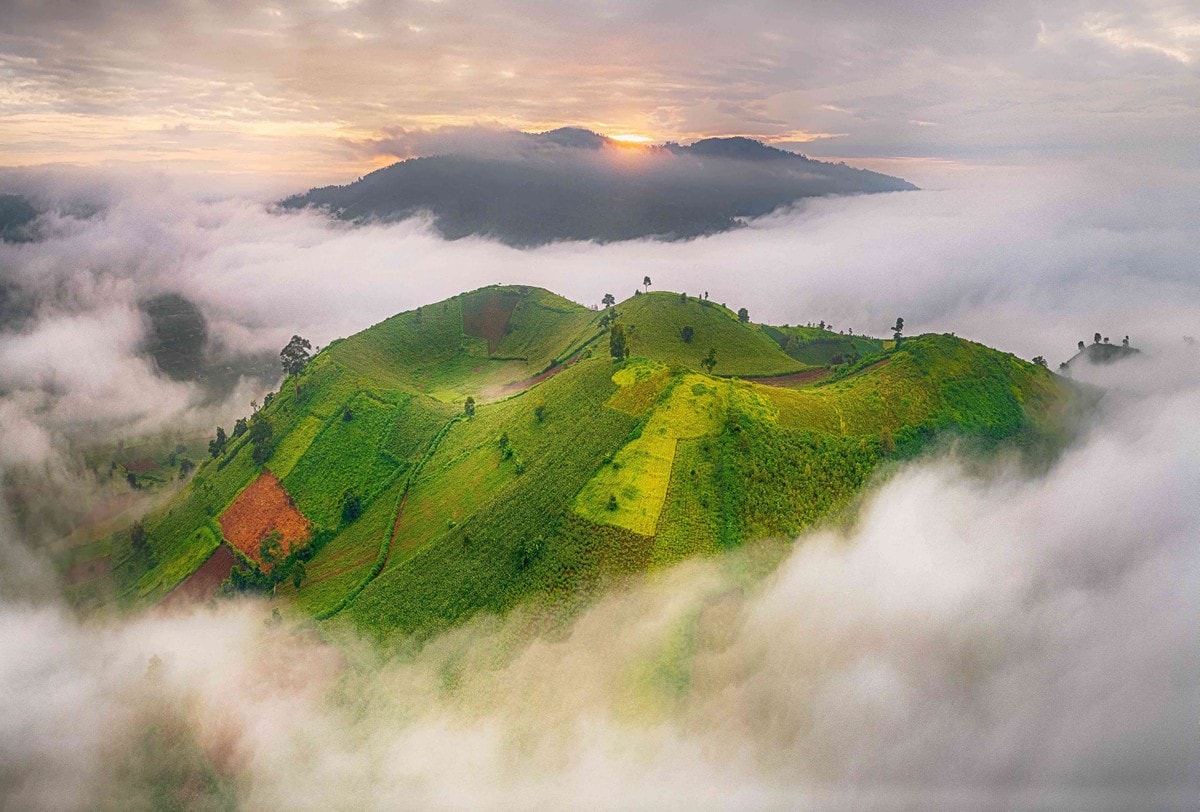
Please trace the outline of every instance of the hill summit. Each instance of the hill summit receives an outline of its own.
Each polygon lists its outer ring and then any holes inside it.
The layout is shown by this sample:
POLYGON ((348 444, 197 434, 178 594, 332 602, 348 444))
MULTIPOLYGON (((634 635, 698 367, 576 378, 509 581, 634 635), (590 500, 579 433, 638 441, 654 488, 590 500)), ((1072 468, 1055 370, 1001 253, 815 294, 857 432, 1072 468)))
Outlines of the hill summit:
MULTIPOLYGON (((139 602, 225 590, 269 591, 291 611, 348 621, 379 634, 428 634, 484 611, 502 612, 523 601, 575 601, 609 577, 650 570, 769 537, 786 538, 845 512, 882 464, 918 453, 942 436, 953 435, 979 447, 1040 442, 1054 432, 1071 394, 1066 383, 1043 367, 951 335, 925 335, 888 341, 815 327, 767 326, 704 298, 669 292, 644 293, 603 309, 588 309, 538 287, 486 287, 402 313, 322 349, 256 412, 210 446, 211 455, 172 502, 108 542, 111 585, 120 601, 139 602)), ((99 583, 74 588, 83 603, 101 594, 99 583)))
POLYGON ((628 144, 580 128, 562 128, 545 133, 515 133, 503 148, 473 153, 462 151, 409 159, 379 170, 346 185, 316 188, 280 201, 283 208, 315 207, 348 222, 397 221, 425 212, 448 240, 473 235, 489 236, 520 247, 565 240, 615 241, 642 238, 684 239, 734 229, 745 220, 810 197, 915 190, 909 182, 875 172, 814 160, 743 137, 705 139, 688 146, 628 144))

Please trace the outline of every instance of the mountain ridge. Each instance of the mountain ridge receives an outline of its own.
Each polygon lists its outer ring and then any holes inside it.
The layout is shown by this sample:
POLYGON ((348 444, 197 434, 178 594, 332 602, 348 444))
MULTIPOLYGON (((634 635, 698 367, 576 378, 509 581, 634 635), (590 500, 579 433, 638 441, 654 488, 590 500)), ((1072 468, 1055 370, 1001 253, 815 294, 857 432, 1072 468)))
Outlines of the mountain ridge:
POLYGON ((524 133, 506 149, 485 153, 448 152, 407 159, 377 170, 347 185, 318 187, 279 201, 280 209, 316 208, 338 219, 358 223, 402 220, 426 212, 443 238, 486 236, 517 246, 534 246, 562 240, 614 241, 643 238, 687 239, 739 228, 743 221, 811 197, 917 190, 912 183, 879 173, 816 160, 741 137, 703 139, 689 146, 629 144, 580 128, 562 128, 541 133, 524 133))

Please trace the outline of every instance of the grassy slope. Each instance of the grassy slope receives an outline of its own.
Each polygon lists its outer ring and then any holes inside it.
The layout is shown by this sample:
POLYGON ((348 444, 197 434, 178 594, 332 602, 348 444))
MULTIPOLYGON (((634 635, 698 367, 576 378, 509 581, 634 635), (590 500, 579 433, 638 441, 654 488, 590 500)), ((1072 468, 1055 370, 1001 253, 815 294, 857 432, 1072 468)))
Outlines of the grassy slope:
POLYGON ((880 352, 883 348, 883 340, 862 336, 845 335, 817 327, 794 326, 774 327, 763 325, 762 330, 775 341, 788 356, 807 365, 818 366, 841 364, 880 352))
POLYGON ((803 370, 805 365, 787 356, 771 338, 752 324, 739 322, 735 313, 717 304, 690 297, 684 303, 678 293, 655 292, 629 298, 617 306, 619 318, 629 337, 631 355, 648 357, 697 369, 710 348, 716 349, 717 364, 713 372, 718 375, 777 375, 803 370), (686 343, 680 338, 683 326, 691 326, 695 332, 692 340, 686 343))
MULTIPOLYGON (((848 505, 883 458, 913 453, 939 432, 957 431, 984 442, 1030 438, 1051 426, 1065 390, 1045 369, 950 336, 919 336, 821 384, 788 390, 720 376, 782 374, 804 368, 763 329, 739 322, 730 311, 664 292, 638 296, 617 306, 637 357, 616 365, 601 350, 519 395, 480 403, 471 420, 445 401, 482 389, 498 369, 518 381, 568 357, 595 334, 598 315, 543 291, 509 288, 472 293, 393 318, 321 352, 298 382, 289 382, 263 411, 278 439, 268 467, 280 473, 305 515, 327 530, 298 590, 283 584, 276 594, 305 612, 323 617, 333 611, 383 636, 399 631, 426 634, 481 611, 502 611, 532 596, 572 600, 609 573, 638 571, 766 536, 793 534, 848 505), (364 515, 341 527, 341 498, 348 489, 363 497, 364 515), (717 349, 716 377, 694 371, 710 345, 717 349), (464 336, 460 317, 463 299, 473 311, 472 329, 490 336, 464 336), (684 323, 697 331, 690 346, 678 338, 684 323), (529 360, 487 361, 489 340, 495 355, 529 360), (341 419, 348 404, 355 419, 341 419)), ((212 520, 258 472, 240 440, 219 460, 208 461, 172 505, 146 520, 156 564, 136 558, 119 538, 113 543, 116 578, 128 598, 160 596, 204 560, 218 542, 212 520)))

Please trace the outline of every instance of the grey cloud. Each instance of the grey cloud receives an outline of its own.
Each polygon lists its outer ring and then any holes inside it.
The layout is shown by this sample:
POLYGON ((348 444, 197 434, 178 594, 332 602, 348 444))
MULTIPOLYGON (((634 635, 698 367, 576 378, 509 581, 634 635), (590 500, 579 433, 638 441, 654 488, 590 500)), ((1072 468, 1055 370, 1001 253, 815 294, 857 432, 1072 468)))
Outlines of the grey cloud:
MULTIPOLYGON (((1113 4, 1099 0, 1074 3, 837 4, 618 4, 597 8, 544 3, 507 4, 316 2, 269 7, 249 3, 83 4, 8 3, 0 49, 1 68, 26 91, 8 104, 10 111, 194 115, 216 129, 231 113, 291 128, 301 122, 347 122, 355 135, 324 134, 320 144, 363 135, 386 139, 388 128, 426 129, 438 123, 494 122, 531 129, 559 124, 653 128, 666 137, 735 134, 781 137, 798 130, 846 133, 819 145, 824 155, 921 154, 994 157, 1027 151, 1138 152, 1151 140, 1173 161, 1188 161, 1199 61, 1195 11, 1176 3, 1113 4), (833 125, 822 104, 858 111, 833 125), (940 128, 904 126, 912 120, 941 122, 940 128)), ((273 140, 310 154, 322 146, 279 132, 273 140)), ((248 139, 248 149, 269 149, 248 139)))

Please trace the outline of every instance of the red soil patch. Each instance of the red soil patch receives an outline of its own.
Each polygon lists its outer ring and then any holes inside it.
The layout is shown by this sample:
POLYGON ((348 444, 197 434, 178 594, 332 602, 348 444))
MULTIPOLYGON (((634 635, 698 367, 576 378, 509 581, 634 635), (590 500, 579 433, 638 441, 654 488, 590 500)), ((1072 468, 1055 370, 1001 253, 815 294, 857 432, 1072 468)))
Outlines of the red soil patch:
POLYGON ((110 568, 110 558, 105 556, 93 560, 77 563, 70 567, 66 575, 66 584, 71 585, 76 585, 107 574, 110 568))
POLYGON ((489 354, 494 353, 502 341, 519 297, 515 294, 500 291, 490 290, 463 299, 462 308, 463 331, 466 335, 487 340, 489 354))
POLYGON ((827 378, 833 374, 830 370, 815 368, 791 374, 758 378, 745 378, 750 381, 770 386, 783 387, 792 387, 814 383, 827 378))
POLYGON ((259 549, 260 541, 273 531, 281 533, 281 551, 283 555, 307 541, 311 534, 311 525, 296 507, 294 502, 277 478, 270 471, 266 471, 241 493, 219 518, 220 527, 226 540, 253 561, 261 563, 259 549))
POLYGON ((202 602, 213 596, 222 582, 229 577, 235 564, 235 556, 229 547, 221 544, 200 567, 170 592, 163 600, 161 605, 168 608, 179 607, 202 602))
POLYGON ((147 473, 154 470, 159 467, 155 460, 147 458, 142 458, 123 464, 126 471, 137 474, 147 473))

